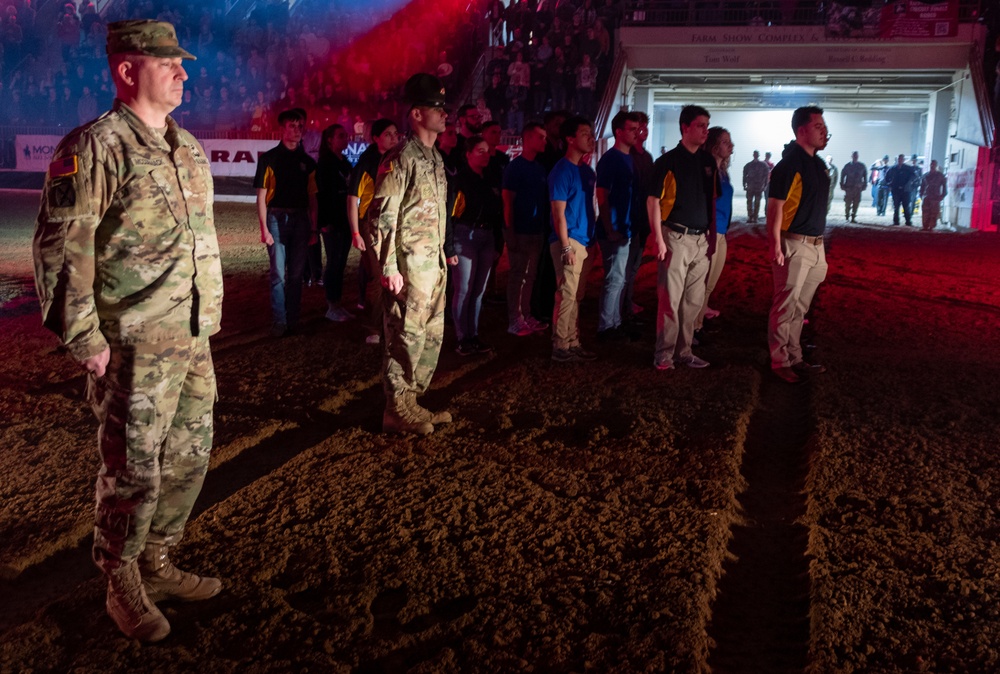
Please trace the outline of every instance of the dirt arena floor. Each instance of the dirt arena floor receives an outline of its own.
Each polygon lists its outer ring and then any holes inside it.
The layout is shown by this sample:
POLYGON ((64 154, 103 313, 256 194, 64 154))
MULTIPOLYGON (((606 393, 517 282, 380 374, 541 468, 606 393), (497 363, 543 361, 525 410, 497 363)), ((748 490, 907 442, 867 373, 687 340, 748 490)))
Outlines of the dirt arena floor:
MULTIPOLYGON (((891 228, 867 214, 857 227, 832 218, 828 252, 830 270, 814 315, 816 358, 830 371, 799 387, 780 383, 768 372, 765 335, 771 283, 763 227, 735 223, 725 272, 711 304, 722 312, 700 353, 713 367, 657 372, 652 366, 655 265, 647 255, 637 299, 648 322, 639 341, 605 346, 594 339, 601 270, 596 268, 581 312, 584 340, 601 354, 594 364, 553 365, 546 336, 508 336, 503 306, 484 306, 481 337, 497 347, 490 357, 460 358, 449 332, 427 406, 450 408, 457 420, 423 439, 381 436, 380 347, 365 344, 364 320, 335 325, 325 320, 322 288, 306 288, 304 334, 276 340, 268 335, 267 265, 250 204, 219 203, 217 217, 226 281, 223 331, 212 341, 221 391, 211 472, 175 559, 181 566, 223 578, 222 595, 201 604, 163 606, 173 633, 159 645, 143 646, 121 637, 103 611, 103 583, 90 559, 96 423, 82 400, 83 377, 41 327, 31 278, 30 241, 38 193, 3 192, 0 213, 0 329, 5 353, 0 372, 0 672, 475 672, 1000 672, 1000 464, 997 457, 1000 290, 1000 235, 891 228)), ((352 254, 346 293, 356 300, 352 254)))

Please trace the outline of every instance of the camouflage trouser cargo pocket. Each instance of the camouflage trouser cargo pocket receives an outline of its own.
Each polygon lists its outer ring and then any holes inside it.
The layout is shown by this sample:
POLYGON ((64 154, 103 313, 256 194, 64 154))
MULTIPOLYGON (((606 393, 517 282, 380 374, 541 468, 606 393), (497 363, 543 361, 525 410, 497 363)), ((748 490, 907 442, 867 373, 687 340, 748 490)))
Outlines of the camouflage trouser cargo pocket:
POLYGON ((94 558, 100 568, 109 569, 139 556, 151 528, 172 542, 178 541, 203 481, 212 441, 212 409, 217 392, 208 342, 189 339, 154 344, 113 347, 106 375, 100 379, 89 377, 88 399, 100 423, 99 446, 102 462, 96 485, 97 514, 94 558))

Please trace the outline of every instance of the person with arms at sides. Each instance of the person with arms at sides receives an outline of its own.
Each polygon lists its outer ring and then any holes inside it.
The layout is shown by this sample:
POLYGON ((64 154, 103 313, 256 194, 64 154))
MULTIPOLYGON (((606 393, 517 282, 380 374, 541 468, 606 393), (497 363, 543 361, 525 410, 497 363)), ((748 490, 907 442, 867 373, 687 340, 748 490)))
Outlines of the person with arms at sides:
POLYGON ((774 291, 768 324, 768 337, 772 372, 786 383, 799 383, 802 377, 825 373, 825 366, 804 362, 800 340, 803 322, 818 288, 825 278, 828 270, 823 242, 825 230, 829 179, 826 163, 817 153, 826 147, 829 137, 822 109, 814 106, 799 107, 793 114, 792 124, 796 139, 785 146, 781 159, 772 172, 767 205, 767 224, 768 246, 773 275, 774 291))
POLYGON ((861 195, 867 184, 867 177, 868 171, 865 165, 859 161, 859 153, 855 150, 851 155, 852 161, 844 165, 840 177, 840 187, 845 193, 844 201, 845 205, 845 218, 852 223, 856 223, 857 211, 860 203, 861 195))
POLYGON ((930 231, 934 229, 940 216, 942 200, 947 196, 947 177, 938 170, 938 164, 937 160, 931 160, 929 172, 923 175, 920 187, 922 226, 923 231, 930 231))
POLYGON ((371 249, 376 252, 383 291, 382 305, 384 330, 383 381, 386 403, 383 419, 383 432, 426 434, 433 432, 436 424, 451 423, 452 417, 448 411, 433 413, 419 405, 417 397, 428 389, 437 364, 443 339, 446 262, 444 244, 446 235, 448 186, 442 157, 435 147, 436 137, 446 129, 445 91, 438 78, 428 74, 415 74, 404 85, 404 99, 409 105, 408 120, 413 134, 405 142, 388 151, 380 164, 371 209, 371 249))
MULTIPOLYGON (((374 187, 380 161, 383 155, 398 144, 399 136, 396 124, 391 119, 381 118, 373 122, 371 128, 372 141, 358 159, 351 175, 347 200, 347 216, 352 238, 352 246, 362 252, 358 268, 358 297, 357 310, 364 312, 367 307, 368 286, 371 280, 379 277, 378 264, 370 244, 372 234, 368 210, 374 195, 374 187)), ((372 311, 375 323, 374 332, 367 337, 367 343, 379 343, 382 329, 381 308, 376 305, 372 311)), ((376 304, 382 295, 380 290, 374 295, 376 304)))
POLYGON ((297 329, 300 316, 303 279, 309 245, 317 239, 317 207, 315 175, 316 163, 303 149, 301 142, 306 122, 305 110, 298 108, 283 111, 277 116, 282 140, 276 147, 260 156, 254 183, 257 194, 256 202, 262 242, 267 246, 270 265, 272 324, 272 335, 278 337, 297 329))
POLYGON ((547 329, 547 325, 539 322, 530 313, 530 303, 539 260, 545 245, 544 238, 548 230, 550 208, 545 168, 537 159, 547 145, 547 130, 539 123, 528 123, 522 131, 522 153, 510 162, 504 173, 502 196, 505 227, 504 231, 510 265, 507 290, 508 332, 518 336, 524 336, 547 329))
POLYGON ((44 326, 56 334, 63 348, 86 372, 86 398, 99 422, 98 447, 100 454, 92 558, 107 580, 105 610, 125 637, 150 643, 165 639, 172 627, 156 604, 166 601, 198 601, 215 596, 222 590, 221 580, 179 570, 171 559, 171 551, 180 541, 207 473, 213 440, 213 408, 218 390, 208 338, 220 329, 224 283, 213 213, 213 185, 208 156, 197 140, 168 115, 181 104, 187 77, 181 60, 195 58, 179 46, 172 24, 158 21, 134 20, 109 23, 106 46, 116 97, 111 111, 74 130, 59 143, 47 171, 33 241, 34 273, 44 326))
POLYGON ((488 142, 479 135, 466 140, 466 159, 456 180, 456 198, 452 213, 454 244, 459 263, 452 268, 453 284, 455 289, 452 304, 452 313, 458 345, 455 352, 462 356, 489 353, 494 349, 478 338, 479 316, 486 287, 491 272, 490 268, 496 257, 495 231, 502 226, 503 204, 498 191, 486 175, 490 160, 488 142))
POLYGON ((337 322, 349 321, 354 316, 341 307, 344 271, 351 246, 352 234, 347 214, 348 185, 353 167, 344 155, 350 138, 343 125, 335 124, 326 128, 322 133, 316 174, 318 210, 318 223, 327 253, 327 263, 324 275, 324 286, 328 308, 326 314, 327 319, 337 322))
POLYGON ((626 278, 623 302, 623 324, 641 327, 641 322, 634 316, 643 310, 634 300, 635 281, 642 263, 642 258, 648 237, 651 232, 648 218, 646 214, 646 201, 649 182, 652 176, 654 160, 649 152, 643 146, 648 137, 648 128, 649 118, 645 113, 635 112, 639 120, 639 128, 636 144, 632 147, 631 155, 635 172, 633 192, 634 197, 629 257, 626 270, 626 278))
POLYGON ((622 301, 629 251, 631 231, 634 218, 632 209, 635 184, 634 168, 631 151, 638 139, 639 119, 635 114, 620 110, 610 122, 615 143, 601 158, 597 166, 597 182, 596 193, 598 204, 599 219, 596 236, 602 256, 604 269, 604 281, 600 300, 597 337, 599 341, 613 341, 625 338, 626 334, 622 329, 622 301))
POLYGON ((594 190, 597 175, 581 160, 595 150, 595 140, 591 123, 583 117, 571 116, 563 122, 560 132, 566 144, 566 155, 552 169, 548 176, 549 194, 551 205, 553 231, 549 238, 551 256, 554 264, 557 282, 553 322, 553 341, 552 360, 556 362, 592 361, 597 355, 584 349, 579 339, 579 306, 585 294, 586 280, 592 264, 594 250, 593 243, 595 231, 594 190))
POLYGON ((709 112, 700 106, 690 105, 682 108, 679 119, 681 139, 676 147, 659 158, 654 164, 654 174, 647 203, 650 225, 656 237, 658 266, 657 292, 658 302, 654 367, 659 370, 673 370, 675 360, 692 368, 705 368, 710 364, 692 353, 694 327, 699 313, 704 305, 708 267, 709 235, 714 236, 715 200, 719 191, 716 160, 702 148, 708 138, 709 112))
POLYGON ((731 181, 729 172, 734 145, 728 130, 722 127, 711 127, 704 148, 717 162, 720 190, 715 202, 715 241, 709 256, 709 264, 704 303, 697 317, 694 334, 696 342, 705 344, 704 322, 708 309, 708 303, 721 275, 727 255, 727 244, 726 235, 732 219, 734 189, 731 181))

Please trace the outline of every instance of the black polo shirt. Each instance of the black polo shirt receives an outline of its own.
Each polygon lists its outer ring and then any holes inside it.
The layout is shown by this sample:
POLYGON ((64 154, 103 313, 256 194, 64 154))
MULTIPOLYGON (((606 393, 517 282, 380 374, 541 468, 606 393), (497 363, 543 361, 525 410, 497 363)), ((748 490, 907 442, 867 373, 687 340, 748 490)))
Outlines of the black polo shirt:
POLYGON ((301 145, 294 150, 289 150, 282 142, 279 145, 261 155, 254 180, 254 188, 267 190, 265 202, 269 208, 308 209, 309 203, 309 196, 317 192, 315 181, 316 161, 305 152, 301 145))
POLYGON ((660 200, 661 220, 696 230, 707 230, 714 223, 715 211, 715 198, 719 191, 716 160, 708 153, 700 149, 693 153, 680 144, 656 160, 653 165, 653 174, 648 195, 660 200))
POLYGON ((810 156, 797 142, 791 142, 783 152, 782 159, 772 170, 768 192, 768 197, 784 201, 783 210, 782 231, 809 236, 823 236, 825 229, 830 180, 825 162, 819 156, 810 156))

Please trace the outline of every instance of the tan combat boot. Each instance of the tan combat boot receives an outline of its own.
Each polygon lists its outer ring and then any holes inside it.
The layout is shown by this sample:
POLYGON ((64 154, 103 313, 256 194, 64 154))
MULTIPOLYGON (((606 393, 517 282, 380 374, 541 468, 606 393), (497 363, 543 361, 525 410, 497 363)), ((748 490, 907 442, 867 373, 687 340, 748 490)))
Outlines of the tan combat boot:
POLYGON ((109 580, 106 603, 106 611, 124 635, 131 638, 146 642, 155 642, 164 639, 170 632, 169 622, 146 594, 137 563, 133 561, 109 573, 109 580))
POLYGON ((147 543, 139 559, 139 568, 141 572, 143 586, 147 595, 152 602, 167 600, 189 601, 199 601, 213 597, 221 591, 222 584, 219 579, 201 576, 178 569, 169 559, 169 550, 167 545, 158 543, 147 543))
POLYGON ((440 424, 452 423, 452 416, 449 411, 433 412, 421 406, 417 400, 416 393, 411 391, 405 394, 405 401, 409 407, 421 421, 427 421, 435 425, 440 424))
POLYGON ((434 425, 428 420, 422 419, 418 414, 409 404, 407 400, 407 394, 403 394, 388 401, 383 416, 383 433, 412 433, 420 435, 431 434, 434 430, 434 425))

